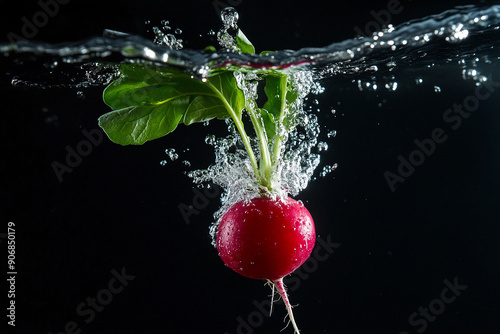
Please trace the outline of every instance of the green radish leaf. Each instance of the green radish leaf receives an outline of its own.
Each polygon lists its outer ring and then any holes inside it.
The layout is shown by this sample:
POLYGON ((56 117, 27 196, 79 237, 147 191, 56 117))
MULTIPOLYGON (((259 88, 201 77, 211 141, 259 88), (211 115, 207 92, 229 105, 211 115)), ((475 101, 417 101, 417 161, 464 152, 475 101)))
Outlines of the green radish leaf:
POLYGON ((219 99, 225 104, 226 110, 230 112, 234 112, 236 117, 241 120, 242 116, 242 111, 245 107, 245 98, 243 92, 239 89, 235 78, 233 72, 223 72, 219 74, 208 78, 205 84, 210 86, 213 90, 217 91, 219 99))
MULTIPOLYGON (((285 115, 283 115, 283 124, 286 131, 290 131, 291 129, 295 127, 296 121, 296 115, 290 112, 289 112, 285 115)), ((287 91, 286 96, 286 102, 288 106, 294 102, 298 98, 298 94, 295 92, 291 91, 287 91)))
POLYGON ((195 85, 196 81, 191 79, 187 74, 173 70, 171 72, 163 73, 152 68, 135 64, 124 64, 120 66, 121 76, 105 88, 103 95, 103 100, 107 105, 116 110, 130 106, 134 106, 160 103, 169 95, 175 94, 176 86, 182 85, 184 86, 195 85), (171 90, 170 94, 167 90, 171 90))
MULTIPOLYGON (((248 155, 256 179, 264 191, 273 191, 273 174, 279 164, 284 138, 283 131, 289 131, 295 125, 295 116, 290 111, 290 105, 297 100, 298 94, 294 92, 286 74, 274 69, 255 69, 250 65, 236 64, 211 68, 207 77, 202 80, 193 77, 188 73, 172 68, 135 63, 120 65, 120 76, 105 88, 102 99, 113 110, 99 118, 99 124, 113 142, 123 145, 139 145, 166 135, 175 130, 179 124, 189 125, 214 119, 232 119, 248 155), (259 81, 264 78, 267 101, 262 108, 252 106, 258 101, 246 101, 243 92, 239 89, 234 75, 235 71, 257 73, 259 81), (247 135, 242 117, 242 113, 247 104, 249 108, 248 112, 257 139, 260 156, 255 155, 251 138, 247 135)), ((248 54, 255 54, 255 48, 239 28, 235 38, 237 51, 248 54)), ((215 52, 215 47, 208 46, 204 52, 215 52)), ((264 51, 260 55, 269 55, 272 51, 264 51)), ((127 50, 131 55, 133 50, 127 50)))
POLYGON ((103 128, 110 139, 117 144, 126 145, 134 144, 135 145, 141 145, 147 141, 159 138, 173 131, 179 123, 183 115, 188 97, 176 100, 169 105, 147 106, 138 106, 128 107, 107 113, 99 118, 99 126, 103 128))
POLYGON ((236 37, 236 41, 238 49, 243 53, 253 54, 255 53, 255 49, 253 45, 240 29, 239 28, 236 37))
POLYGON ((281 84, 282 76, 270 74, 265 77, 265 86, 264 90, 267 97, 267 101, 264 105, 263 108, 273 115, 276 119, 280 119, 280 117, 285 106, 282 103, 282 97, 281 97, 283 93, 281 88, 281 84))
POLYGON ((141 145, 147 141, 159 138, 175 130, 179 123, 187 125, 199 122, 204 122, 215 118, 223 119, 235 116, 241 120, 241 112, 245 104, 243 92, 237 87, 236 80, 231 72, 224 72, 206 79, 206 81, 194 79, 188 74, 174 69, 156 69, 136 64, 128 64, 120 66, 121 76, 107 87, 103 94, 103 101, 114 110, 100 117, 99 124, 113 142, 123 145, 141 145))
POLYGON ((293 127, 293 115, 289 113, 285 115, 286 108, 294 102, 295 102, 298 97, 297 92, 291 90, 287 83, 287 75, 271 73, 266 76, 265 93, 267 97, 267 100, 263 107, 265 109, 274 116, 275 124, 277 120, 282 123, 287 131, 293 127))
POLYGON ((268 143, 272 143, 276 134, 276 126, 275 119, 272 113, 269 112, 265 109, 259 109, 264 125, 268 141, 268 143))
POLYGON ((298 93, 295 91, 288 90, 286 94, 286 100, 288 105, 289 105, 296 101, 298 97, 298 93))
POLYGON ((215 118, 222 119, 228 118, 228 114, 222 101, 218 98, 210 96, 196 96, 191 102, 186 110, 182 119, 182 123, 186 125, 190 125, 190 124, 208 121, 215 118))
POLYGON ((277 52, 275 51, 263 51, 258 55, 264 56, 270 54, 277 52))

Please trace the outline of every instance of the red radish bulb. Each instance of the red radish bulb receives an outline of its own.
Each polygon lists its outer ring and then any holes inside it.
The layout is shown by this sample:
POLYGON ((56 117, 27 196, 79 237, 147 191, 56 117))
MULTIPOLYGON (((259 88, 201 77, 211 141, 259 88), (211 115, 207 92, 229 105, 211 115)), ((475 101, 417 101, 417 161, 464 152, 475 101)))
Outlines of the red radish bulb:
POLYGON ((283 277, 291 273, 304 263, 309 258, 315 243, 315 229, 313 220, 309 212, 302 203, 288 197, 274 199, 266 197, 261 197, 246 201, 241 201, 232 206, 221 220, 216 233, 216 244, 219 255, 227 266, 243 276, 255 279, 265 279, 272 282, 284 300, 291 321, 297 334, 298 329, 295 323, 289 302, 283 284, 283 277))

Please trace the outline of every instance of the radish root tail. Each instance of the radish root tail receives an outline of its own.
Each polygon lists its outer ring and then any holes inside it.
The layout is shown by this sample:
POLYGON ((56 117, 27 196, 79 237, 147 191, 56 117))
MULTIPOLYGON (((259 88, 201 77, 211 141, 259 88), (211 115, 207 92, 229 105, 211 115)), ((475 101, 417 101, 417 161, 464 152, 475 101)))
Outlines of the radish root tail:
POLYGON ((275 289, 275 285, 272 280, 267 280, 266 284, 264 285, 270 285, 272 290, 271 295, 271 302, 269 314, 269 318, 272 314, 274 301, 275 289))
POLYGON ((289 301, 282 278, 275 280, 272 281, 278 292, 282 298, 285 304, 288 314, 290 322, 291 322, 294 329, 295 334, 299 334, 300 333, 294 318, 292 310, 292 307, 289 301))

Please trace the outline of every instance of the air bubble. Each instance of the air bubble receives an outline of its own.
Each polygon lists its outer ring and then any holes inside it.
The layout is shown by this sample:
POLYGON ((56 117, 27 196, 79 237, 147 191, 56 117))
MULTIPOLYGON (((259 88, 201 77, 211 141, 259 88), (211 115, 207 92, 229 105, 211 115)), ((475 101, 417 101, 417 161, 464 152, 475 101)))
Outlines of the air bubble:
POLYGON ((209 135, 205 137, 205 143, 209 145, 214 146, 216 142, 216 138, 215 135, 209 135))
POLYGON ((390 82, 385 84, 385 88, 390 91, 396 91, 398 87, 398 83, 396 82, 390 82))
POLYGON ((336 137, 337 132, 336 130, 332 130, 327 133, 327 137, 330 138, 336 137))
POLYGON ((169 148, 171 149, 166 149, 165 152, 171 161, 174 161, 178 159, 179 157, 179 156, 176 152, 174 148, 169 148))
POLYGON ((318 150, 318 152, 320 152, 328 150, 328 144, 325 142, 319 142, 317 146, 318 150))

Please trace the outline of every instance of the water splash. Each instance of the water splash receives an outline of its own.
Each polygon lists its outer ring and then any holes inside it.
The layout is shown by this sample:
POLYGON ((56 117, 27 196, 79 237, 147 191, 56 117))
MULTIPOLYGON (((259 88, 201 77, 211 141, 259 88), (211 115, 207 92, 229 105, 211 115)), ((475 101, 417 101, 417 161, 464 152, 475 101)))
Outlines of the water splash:
POLYGON ((419 64, 450 63, 477 58, 480 62, 482 57, 497 51, 499 43, 500 5, 483 8, 472 6, 464 6, 418 20, 414 20, 396 27, 391 26, 373 36, 347 40, 319 48, 303 48, 299 50, 285 50, 266 55, 242 54, 234 51, 232 39, 238 16, 235 11, 222 12, 224 25, 219 33, 224 49, 216 52, 184 49, 177 48, 170 37, 166 40, 159 38, 160 44, 141 37, 108 30, 100 37, 95 37, 84 41, 60 44, 50 44, 39 42, 20 42, 13 44, 0 44, 0 54, 15 74, 23 75, 19 67, 33 60, 55 62, 69 64, 83 64, 91 62, 106 63, 129 61, 143 61, 159 66, 173 66, 192 72, 194 76, 202 77, 210 72, 205 69, 213 69, 230 65, 244 66, 249 69, 270 68, 302 68, 306 66, 313 71, 317 80, 340 75, 387 71, 415 62, 419 64), (459 44, 460 51, 456 52, 459 44))
MULTIPOLYGON (((216 221, 226 212, 229 206, 243 199, 248 199, 256 197, 260 194, 259 186, 254 174, 253 169, 240 136, 233 122, 228 119, 226 122, 229 135, 223 138, 219 138, 213 135, 208 135, 205 140, 205 143, 213 147, 215 154, 215 160, 213 164, 206 169, 201 169, 192 171, 187 174, 192 179, 195 184, 205 184, 212 183, 221 187, 223 189, 221 196, 222 207, 213 215, 216 221)), ((215 229, 214 225, 211 229, 215 229)))

